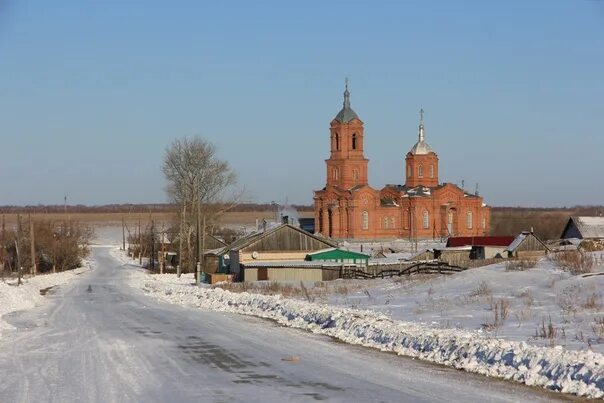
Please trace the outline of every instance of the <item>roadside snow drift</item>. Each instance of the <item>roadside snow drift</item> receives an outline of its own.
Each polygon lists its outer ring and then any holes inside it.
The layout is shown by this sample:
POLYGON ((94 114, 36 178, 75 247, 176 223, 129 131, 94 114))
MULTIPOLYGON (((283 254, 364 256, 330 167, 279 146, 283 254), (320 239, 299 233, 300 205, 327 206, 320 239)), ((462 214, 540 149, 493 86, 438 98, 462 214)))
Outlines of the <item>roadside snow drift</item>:
POLYGON ((210 310, 256 316, 273 320, 283 325, 298 328, 333 337, 348 343, 361 345, 433 362, 489 376, 515 380, 530 385, 540 386, 552 390, 594 398, 604 398, 604 355, 585 350, 581 351, 570 351, 560 347, 553 348, 532 346, 522 342, 488 338, 479 332, 453 329, 435 329, 423 324, 393 320, 378 312, 322 305, 298 300, 247 293, 234 293, 220 289, 200 288, 191 285, 167 283, 139 271, 130 276, 132 285, 163 301, 210 310))
POLYGON ((1 319, 3 315, 8 313, 32 308, 45 302, 45 297, 41 295, 40 291, 55 286, 66 283, 75 276, 85 271, 89 270, 89 264, 85 262, 84 266, 75 270, 51 274, 44 274, 33 277, 26 277, 22 279, 22 285, 17 286, 17 280, 12 278, 0 283, 0 337, 2 329, 9 329, 13 327, 1 319))

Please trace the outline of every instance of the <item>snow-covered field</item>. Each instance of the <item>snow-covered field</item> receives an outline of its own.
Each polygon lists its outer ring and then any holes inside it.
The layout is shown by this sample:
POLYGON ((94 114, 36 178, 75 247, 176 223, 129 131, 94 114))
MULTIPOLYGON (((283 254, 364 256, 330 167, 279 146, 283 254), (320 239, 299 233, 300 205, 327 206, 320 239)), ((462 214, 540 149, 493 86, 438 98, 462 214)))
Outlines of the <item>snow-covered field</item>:
POLYGON ((46 290, 55 286, 67 283, 76 276, 86 271, 90 270, 90 264, 86 260, 80 268, 70 271, 52 274, 45 274, 32 277, 23 277, 21 286, 17 286, 17 280, 12 278, 0 283, 0 338, 3 329, 11 329, 11 325, 2 320, 3 316, 11 312, 29 309, 44 303, 46 301, 45 297, 41 294, 41 290, 46 290))
POLYGON ((411 320, 424 323, 432 327, 480 330, 486 335, 543 346, 559 345, 574 350, 589 349, 604 354, 604 275, 575 276, 559 269, 549 259, 541 259, 534 268, 523 271, 507 271, 504 263, 469 270, 450 276, 434 276, 430 275, 396 279, 365 281, 339 281, 322 285, 328 289, 323 294, 323 300, 331 305, 367 309, 383 313, 396 320, 411 320))
MULTIPOLYGON (((604 355, 588 350, 573 351, 560 346, 552 347, 535 346, 522 341, 497 338, 489 332, 452 327, 443 328, 441 323, 421 323, 420 311, 405 313, 405 306, 414 306, 410 301, 407 305, 401 296, 397 306, 395 295, 404 295, 406 289, 427 287, 424 292, 431 288, 432 296, 439 282, 448 283, 458 291, 451 291, 451 297, 461 292, 467 283, 472 283, 468 272, 455 276, 416 284, 392 281, 375 284, 375 290, 382 290, 381 303, 377 303, 371 291, 360 291, 368 299, 364 304, 361 296, 329 297, 323 302, 313 302, 280 296, 262 295, 245 292, 237 293, 206 287, 198 288, 191 284, 191 279, 176 279, 174 275, 153 276, 141 271, 133 271, 130 279, 131 285, 163 301, 210 310, 243 314, 275 320, 280 324, 334 337, 348 343, 362 345, 434 362, 490 376, 504 378, 563 392, 598 398, 604 397, 604 355), (357 305, 356 309, 341 305, 357 305)), ((522 292, 516 283, 507 278, 501 278, 498 283, 508 289, 522 292)), ((517 275, 528 273, 533 280, 546 268, 537 268, 533 274, 527 272, 511 273, 517 275)), ((446 308, 442 307, 425 315, 444 313, 446 308)), ((559 278, 556 282, 573 281, 558 273, 559 278)), ((498 276, 486 273, 485 277, 496 276, 490 280, 496 280, 498 276)), ((458 306, 463 306, 462 300, 455 300, 458 306)), ((464 316, 459 307, 458 319, 464 316)), ((476 302, 467 302, 469 309, 476 302)))

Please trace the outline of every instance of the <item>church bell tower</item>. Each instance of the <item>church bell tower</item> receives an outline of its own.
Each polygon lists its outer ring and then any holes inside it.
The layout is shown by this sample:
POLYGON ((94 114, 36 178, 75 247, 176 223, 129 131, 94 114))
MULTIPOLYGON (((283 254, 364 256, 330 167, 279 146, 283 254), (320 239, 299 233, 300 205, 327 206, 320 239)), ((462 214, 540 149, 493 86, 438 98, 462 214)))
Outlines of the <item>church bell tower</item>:
POLYGON ((363 123, 352 109, 350 105, 350 93, 348 89, 348 81, 347 79, 344 94, 343 107, 330 124, 330 133, 331 145, 330 158, 326 160, 327 172, 327 186, 335 186, 345 189, 349 189, 357 185, 367 185, 368 181, 367 174, 368 160, 364 156, 364 130, 363 123))

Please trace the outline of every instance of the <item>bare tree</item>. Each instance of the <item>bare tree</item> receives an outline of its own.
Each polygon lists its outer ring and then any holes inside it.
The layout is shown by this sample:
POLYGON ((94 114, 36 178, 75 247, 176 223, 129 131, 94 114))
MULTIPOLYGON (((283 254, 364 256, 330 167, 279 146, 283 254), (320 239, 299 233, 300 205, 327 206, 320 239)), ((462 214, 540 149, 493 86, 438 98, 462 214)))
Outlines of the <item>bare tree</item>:
POLYGON ((226 200, 225 194, 236 182, 236 176, 227 162, 219 159, 216 155, 216 148, 212 143, 199 137, 176 139, 166 150, 162 170, 168 182, 167 191, 170 198, 178 207, 180 217, 179 246, 182 252, 179 257, 181 266, 193 269, 196 262, 202 262, 202 242, 204 229, 201 222, 211 222, 223 211, 234 204, 237 197, 233 196, 226 200), (192 236, 196 235, 194 246, 192 246, 192 236))

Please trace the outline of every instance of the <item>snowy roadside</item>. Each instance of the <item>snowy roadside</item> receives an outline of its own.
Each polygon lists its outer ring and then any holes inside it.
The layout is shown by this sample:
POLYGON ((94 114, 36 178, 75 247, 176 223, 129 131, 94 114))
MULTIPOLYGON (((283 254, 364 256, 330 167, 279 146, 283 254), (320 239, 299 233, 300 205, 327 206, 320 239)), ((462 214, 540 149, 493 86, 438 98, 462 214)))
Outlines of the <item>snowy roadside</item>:
POLYGON ((39 291, 69 282, 76 276, 90 270, 90 262, 84 261, 81 267, 77 269, 53 274, 44 274, 33 277, 23 277, 21 286, 16 286, 17 280, 12 278, 0 283, 0 339, 3 329, 11 329, 13 327, 2 319, 3 316, 11 312, 29 309, 40 305, 48 301, 39 291))
POLYGON ((395 320, 379 312, 324 305, 276 296, 242 293, 234 293, 220 289, 200 288, 191 285, 189 280, 180 279, 176 280, 174 275, 152 276, 139 270, 131 272, 130 285, 165 302, 202 309, 256 316, 273 320, 283 325, 307 330, 315 333, 327 335, 348 343, 361 345, 450 366, 455 368, 490 376, 518 381, 530 385, 540 386, 552 390, 595 398, 604 398, 604 355, 589 351, 570 351, 560 347, 540 347, 521 342, 487 338, 482 332, 453 329, 437 329, 418 323, 395 320))

